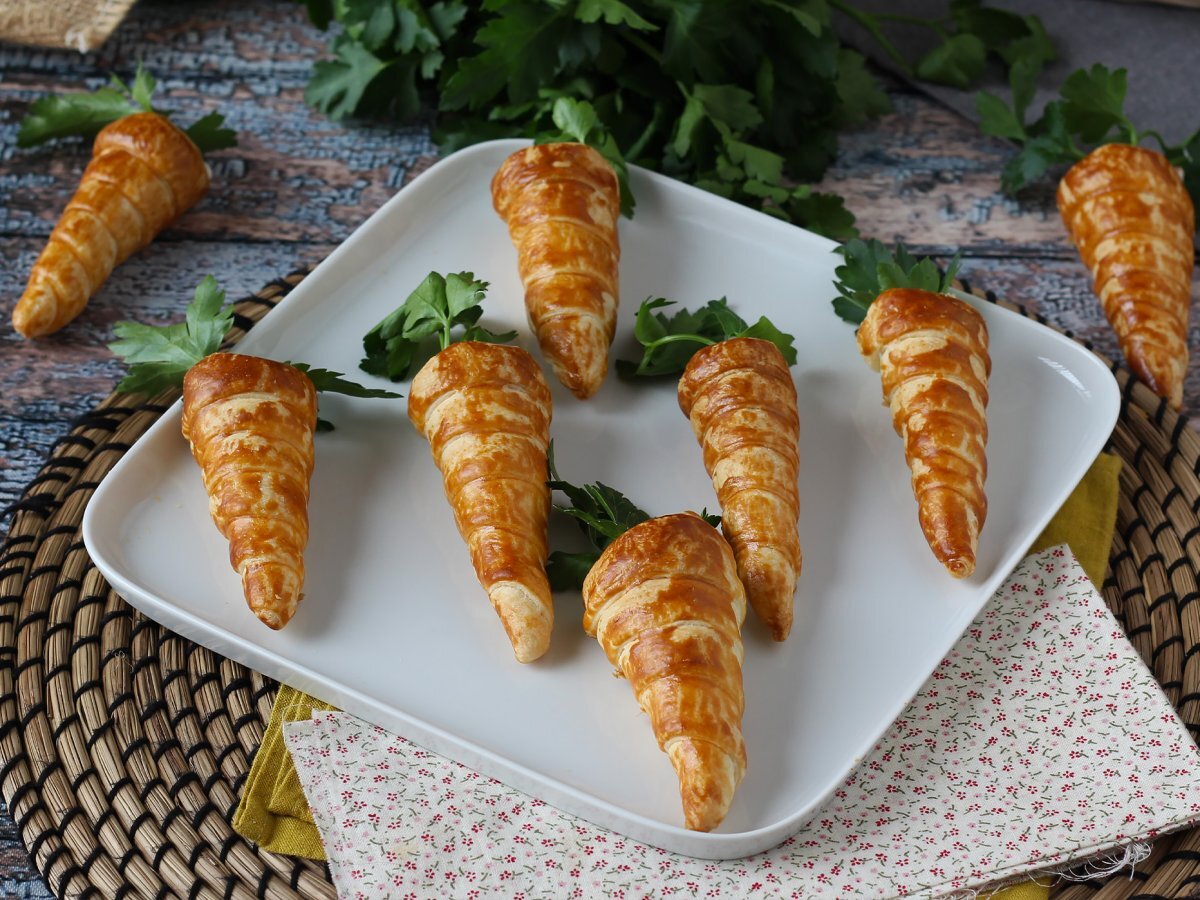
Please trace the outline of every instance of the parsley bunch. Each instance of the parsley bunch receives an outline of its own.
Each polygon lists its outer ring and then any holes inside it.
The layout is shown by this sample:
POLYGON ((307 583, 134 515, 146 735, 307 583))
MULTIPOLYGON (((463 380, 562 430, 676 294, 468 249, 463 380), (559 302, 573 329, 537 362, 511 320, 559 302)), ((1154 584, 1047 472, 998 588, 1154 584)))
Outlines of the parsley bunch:
POLYGON ((884 291, 894 288, 911 288, 937 293, 947 293, 952 287, 961 260, 956 255, 943 274, 930 257, 916 259, 903 244, 897 244, 894 252, 877 240, 864 241, 856 239, 834 250, 845 258, 845 262, 835 269, 835 285, 840 295, 832 301, 835 312, 844 320, 857 325, 863 321, 872 302, 884 291))
POLYGON ((617 371, 623 377, 672 375, 682 372, 693 355, 703 347, 737 337, 754 337, 769 341, 776 345, 789 365, 795 364, 797 357, 793 336, 782 332, 764 316, 752 326, 729 308, 725 298, 710 301, 695 312, 683 308, 670 317, 657 310, 674 305, 673 301, 660 298, 645 300, 637 312, 634 335, 644 349, 640 361, 617 360, 617 371))
MULTIPOLYGON (((105 126, 128 115, 141 112, 152 112, 168 117, 173 111, 155 108, 152 103, 152 96, 157 86, 157 80, 139 64, 132 85, 127 85, 113 74, 109 85, 93 92, 49 95, 34 102, 20 126, 17 141, 19 148, 31 147, 59 138, 74 136, 92 138, 105 126)), ((236 134, 225 126, 221 113, 213 112, 194 123, 184 131, 203 154, 237 145, 236 134)))
POLYGON ((1169 147, 1156 131, 1139 131, 1126 115, 1123 108, 1127 90, 1127 71, 1122 68, 1111 70, 1097 63, 1089 69, 1079 69, 1066 78, 1060 89, 1060 99, 1050 102, 1039 119, 1027 124, 1026 113, 1034 93, 1034 83, 1028 74, 1015 68, 1010 75, 1011 107, 1000 98, 987 92, 980 92, 976 100, 983 130, 989 134, 1014 140, 1022 144, 1022 150, 1005 166, 1001 181, 1002 188, 1008 195, 1039 179, 1053 166, 1075 163, 1097 146, 1109 143, 1125 143, 1136 146, 1146 139, 1155 139, 1169 163, 1183 169, 1185 185, 1200 209, 1200 129, 1179 145, 1169 147))
POLYGON ((505 343, 516 337, 516 332, 495 333, 477 324, 482 314, 481 304, 489 284, 478 280, 469 271, 445 276, 432 271, 400 306, 377 324, 363 339, 365 356, 359 367, 364 371, 396 381, 406 378, 416 360, 435 345, 444 350, 454 340, 505 343), (452 331, 459 327, 464 329, 457 338, 452 331))
POLYGON ((1037 19, 985 8, 980 0, 953 0, 945 20, 916 20, 941 35, 937 49, 911 64, 888 41, 883 29, 901 16, 865 14, 844 0, 310 0, 305 0, 311 20, 323 29, 335 21, 342 26, 332 45, 334 59, 317 63, 305 92, 308 102, 334 119, 352 115, 410 118, 429 105, 436 109, 435 139, 445 153, 487 139, 557 134, 591 143, 605 153, 681 179, 741 203, 838 239, 855 235, 854 218, 837 195, 814 193, 808 183, 819 179, 835 156, 838 130, 888 111, 889 103, 860 54, 842 45, 831 27, 835 10, 865 25, 915 76, 965 87, 981 75, 989 57, 1006 65, 1053 54, 1037 19), (585 105, 594 120, 584 136, 565 125, 563 100, 585 105))
MULTIPOLYGON (((219 350, 234 321, 234 306, 225 304, 225 293, 212 275, 208 275, 198 285, 186 309, 185 321, 165 326, 152 326, 130 321, 115 323, 114 333, 118 339, 108 345, 115 355, 130 363, 130 371, 117 386, 117 391, 152 394, 170 388, 181 388, 186 372, 199 361, 219 350)), ((385 390, 371 389, 342 378, 340 373, 290 361, 291 366, 306 374, 318 392, 336 393, 365 398, 399 398, 399 394, 385 390)), ((328 422, 318 420, 319 430, 332 430, 328 422)))
MULTIPOLYGON (((552 442, 548 454, 550 477, 547 485, 553 490, 561 491, 567 498, 569 505, 555 505, 554 509, 574 518, 593 549, 581 553, 551 552, 547 561, 546 571, 553 590, 581 589, 587 575, 607 546, 625 531, 649 519, 650 515, 616 489, 599 482, 577 486, 562 480, 555 467, 552 442)), ((713 527, 720 526, 720 516, 710 515, 704 509, 700 515, 713 527)))

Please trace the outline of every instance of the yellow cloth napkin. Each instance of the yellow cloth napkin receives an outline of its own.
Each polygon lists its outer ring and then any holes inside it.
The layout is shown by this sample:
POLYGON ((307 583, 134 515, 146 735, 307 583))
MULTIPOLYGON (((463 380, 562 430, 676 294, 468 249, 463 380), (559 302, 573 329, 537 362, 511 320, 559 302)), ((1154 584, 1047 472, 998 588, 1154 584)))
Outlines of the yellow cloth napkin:
POLYGON ((322 843, 283 737, 283 722, 310 720, 313 711, 337 709, 289 686, 280 686, 263 740, 255 756, 232 824, 235 831, 267 851, 319 860, 326 858, 322 843))
MULTIPOLYGON (((281 685, 262 744, 255 757, 232 825, 237 832, 267 851, 318 859, 325 858, 319 835, 281 733, 284 721, 308 721, 313 710, 336 709, 292 688, 281 685)), ((1034 544, 1030 553, 1066 542, 1095 585, 1100 585, 1104 579, 1116 516, 1121 459, 1109 454, 1101 454, 1034 544)), ((1030 881, 994 892, 983 900, 1046 900, 1050 887, 1030 881)))
POLYGON ((1113 454, 1101 453, 1066 501, 1031 547, 1030 554, 1061 544, 1068 544, 1082 567, 1097 588, 1102 586, 1107 568, 1116 521, 1122 460, 1113 454))

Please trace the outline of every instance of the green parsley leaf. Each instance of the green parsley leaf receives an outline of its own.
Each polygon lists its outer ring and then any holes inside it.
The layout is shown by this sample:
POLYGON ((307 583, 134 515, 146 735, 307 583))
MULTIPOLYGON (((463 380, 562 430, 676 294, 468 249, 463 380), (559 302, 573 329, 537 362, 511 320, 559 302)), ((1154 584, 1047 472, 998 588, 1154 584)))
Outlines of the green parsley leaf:
POLYGON ((983 75, 986 63, 987 48, 982 40, 973 34, 957 34, 933 49, 920 60, 916 67, 917 78, 966 90, 983 75))
POLYGON ((27 116, 22 120, 17 139, 18 146, 25 149, 54 139, 73 136, 94 137, 104 126, 139 110, 123 93, 111 87, 105 87, 91 93, 78 93, 46 96, 34 102, 27 116))
MULTIPOLYGON (((550 554, 545 568, 553 591, 582 589, 584 581, 606 547, 627 530, 650 519, 650 515, 616 489, 599 482, 577 486, 562 480, 555 466, 553 441, 547 451, 550 477, 547 483, 551 490, 562 491, 570 505, 554 505, 554 509, 574 518, 591 545, 591 551, 575 552, 555 551, 550 554)), ((705 508, 699 515, 712 527, 719 527, 721 520, 719 515, 709 514, 705 508)))
POLYGON ((157 80, 139 64, 132 87, 128 90, 133 101, 144 111, 153 111, 152 100, 152 95, 157 85, 157 80))
POLYGON ((189 137, 204 155, 212 151, 230 148, 237 145, 236 133, 231 129, 224 127, 224 116, 217 112, 213 112, 194 122, 186 131, 189 137))
POLYGON ((871 304, 880 293, 893 288, 911 288, 946 294, 951 289, 961 260, 957 254, 942 274, 930 258, 915 259, 903 244, 897 244, 894 252, 880 241, 855 239, 834 250, 845 258, 845 262, 835 269, 835 282, 839 295, 832 301, 835 312, 844 320, 856 325, 862 322, 871 304))
POLYGON ((348 35, 343 34, 335 42, 333 49, 337 59, 319 61, 314 66, 314 72, 304 92, 306 102, 336 121, 354 113, 371 82, 389 65, 348 35))
POLYGON ((326 30, 334 17, 335 11, 334 0, 299 0, 305 4, 310 21, 320 30, 326 30))
POLYGON ((597 114, 591 103, 567 97, 558 97, 553 104, 551 115, 558 132, 539 136, 536 143, 543 143, 566 140, 587 144, 601 154, 612 167, 617 175, 621 200, 621 211, 624 216, 632 218, 637 203, 630 187, 627 163, 614 138, 600 122, 597 114))
POLYGON ((1120 140, 1136 144, 1136 132, 1122 110, 1127 90, 1127 74, 1125 69, 1109 70, 1101 64, 1096 64, 1089 70, 1081 69, 1068 76, 1060 90, 1064 102, 1063 111, 1068 130, 1078 134, 1085 143, 1103 142, 1112 130, 1116 129, 1120 140))
POLYGON ((793 336, 782 332, 764 317, 751 326, 730 308, 725 298, 710 301, 695 311, 680 309, 670 317, 658 311, 675 303, 664 298, 646 299, 638 310, 635 321, 634 336, 644 348, 640 361, 618 360, 617 365, 618 374, 625 377, 673 375, 682 372, 691 358, 701 347, 737 337, 754 337, 767 340, 776 345, 790 366, 797 360, 793 336))
POLYGON ((396 381, 406 378, 417 358, 422 357, 435 342, 443 349, 456 340, 472 340, 493 343, 506 343, 516 337, 516 332, 494 333, 478 325, 488 284, 477 280, 471 272, 454 273, 446 276, 432 271, 397 309, 391 312, 363 337, 364 356, 359 367, 364 371, 396 381), (456 339, 452 332, 459 327, 464 329, 456 339))
MULTIPOLYGON (((131 87, 114 75, 110 77, 109 85, 92 92, 49 95, 34 102, 20 126, 17 141, 19 147, 32 147, 54 139, 76 136, 92 139, 103 127, 128 115, 143 112, 154 112, 164 116, 172 114, 169 110, 154 109, 151 97, 157 85, 156 79, 139 64, 131 87)), ((218 113, 210 113, 185 130, 202 153, 237 145, 234 131, 222 128, 223 119, 218 113)))
POLYGON ((601 483, 576 486, 561 479, 555 466, 553 442, 548 449, 549 475, 548 486, 566 495, 569 505, 554 505, 555 509, 575 519, 594 551, 590 553, 565 553, 559 550, 551 553, 546 566, 553 590, 578 589, 603 550, 618 536, 635 525, 648 520, 650 516, 617 490, 601 483))
POLYGON ((355 382, 344 379, 341 373, 319 368, 313 368, 307 364, 288 361, 287 363, 307 375, 319 393, 335 393, 358 398, 369 398, 392 399, 398 398, 403 395, 388 390, 368 388, 355 382))
POLYGON ((1014 108, 1010 108, 999 96, 986 92, 981 92, 976 95, 976 106, 980 119, 981 130, 986 134, 1020 141, 1028 137, 1019 114, 1014 108))
POLYGON ((892 107, 891 101, 867 66, 864 55, 843 47, 839 52, 838 71, 836 89, 840 101, 839 124, 843 126, 855 126, 891 111, 892 107))
POLYGON ((1177 148, 1168 149, 1167 154, 1168 159, 1172 164, 1180 167, 1182 171, 1184 184, 1192 198, 1196 214, 1197 225, 1200 226, 1200 129, 1177 148))
POLYGON ((185 322, 164 326, 149 326, 130 321, 120 322, 113 327, 118 340, 109 344, 109 349, 131 365, 129 373, 116 387, 122 392, 155 393, 169 387, 181 387, 187 370, 206 356, 218 350, 233 323, 233 306, 224 304, 225 295, 213 275, 204 278, 195 290, 193 300, 187 305, 185 322))
POLYGON ((583 23, 595 23, 602 18, 605 23, 611 25, 624 25, 636 30, 655 31, 658 27, 644 18, 620 0, 580 0, 574 16, 583 23))
POLYGON ((1029 27, 1022 16, 1005 10, 984 7, 981 0, 950 0, 951 16, 961 32, 975 35, 983 41, 989 50, 999 50, 1028 35, 1029 27))
POLYGON ((599 558, 600 552, 589 552, 571 553, 556 550, 549 554, 545 567, 551 590, 555 592, 581 589, 588 574, 599 558))

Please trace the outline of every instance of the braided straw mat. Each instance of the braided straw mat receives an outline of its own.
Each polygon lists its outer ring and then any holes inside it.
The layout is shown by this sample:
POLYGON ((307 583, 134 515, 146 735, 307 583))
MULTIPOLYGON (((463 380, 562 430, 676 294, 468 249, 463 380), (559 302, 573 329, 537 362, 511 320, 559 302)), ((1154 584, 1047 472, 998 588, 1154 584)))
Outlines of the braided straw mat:
MULTIPOLYGON (((88 557, 79 532, 85 504, 106 472, 178 395, 168 392, 153 398, 114 394, 85 416, 55 445, 46 464, 16 504, 8 540, 0 552, 0 788, 31 855, 51 890, 61 897, 333 897, 327 871, 321 864, 265 853, 233 832, 230 822, 275 695, 276 683, 162 628, 128 606, 105 582, 88 557)), ((1195 560, 1200 560, 1200 438, 1125 368, 1112 367, 1122 389, 1121 415, 1108 447, 1125 461, 1105 599, 1193 732, 1200 726, 1200 609, 1195 560)), ((1121 873, 1104 882, 1059 886, 1056 896, 1065 900, 1189 896, 1200 883, 1200 829, 1163 837, 1133 875, 1121 873)), ((305 277, 298 271, 238 304, 238 336, 305 277)))

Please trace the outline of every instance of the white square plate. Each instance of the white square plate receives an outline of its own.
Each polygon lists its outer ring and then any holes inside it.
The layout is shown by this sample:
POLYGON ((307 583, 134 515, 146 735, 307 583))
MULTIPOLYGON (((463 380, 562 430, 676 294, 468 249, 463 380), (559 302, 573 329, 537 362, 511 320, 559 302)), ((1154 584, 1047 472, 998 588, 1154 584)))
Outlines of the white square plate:
MULTIPOLYGON (((615 678, 599 646, 582 632, 579 595, 559 594, 551 651, 534 665, 519 665, 470 567, 427 444, 406 419, 404 402, 323 397, 322 412, 338 429, 317 439, 305 600, 287 629, 272 633, 248 613, 223 540, 210 520, 199 473, 180 434, 180 404, 165 414, 106 477, 88 507, 83 529, 88 552, 117 591, 146 615, 201 644, 589 820, 669 850, 707 858, 733 858, 766 849, 790 835, 882 734, 1020 558, 1101 449, 1117 418, 1118 390, 1107 367, 1077 344, 1019 315, 976 301, 990 328, 992 355, 988 496, 991 504, 974 577, 957 583, 937 564, 922 538, 900 441, 881 402, 880 381, 858 355, 852 328, 832 312, 834 243, 661 175, 635 170, 636 218, 622 221, 621 313, 613 359, 633 356, 632 318, 642 298, 664 295, 692 307, 722 295, 749 321, 765 314, 796 337, 801 434, 801 538, 805 556, 791 639, 775 645, 751 613, 745 629, 745 732, 749 768, 724 824, 711 835, 683 830, 676 778, 625 682, 615 678)), ((380 209, 242 340, 239 351, 312 363, 385 384, 358 371, 362 335, 399 304, 429 271, 471 271, 492 284, 482 321, 495 329, 517 328, 523 345, 539 355, 526 323, 514 249, 490 202, 490 176, 521 141, 472 146, 438 163, 380 209)), ((629 386, 611 373, 597 397, 580 403, 554 382, 553 435, 560 474, 574 483, 599 480, 621 489, 653 515, 718 505, 671 380, 629 386)), ((578 540, 573 523, 555 515, 551 543, 578 540)))

